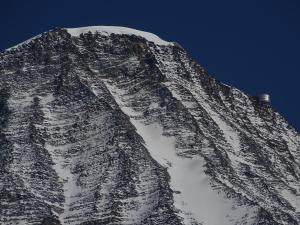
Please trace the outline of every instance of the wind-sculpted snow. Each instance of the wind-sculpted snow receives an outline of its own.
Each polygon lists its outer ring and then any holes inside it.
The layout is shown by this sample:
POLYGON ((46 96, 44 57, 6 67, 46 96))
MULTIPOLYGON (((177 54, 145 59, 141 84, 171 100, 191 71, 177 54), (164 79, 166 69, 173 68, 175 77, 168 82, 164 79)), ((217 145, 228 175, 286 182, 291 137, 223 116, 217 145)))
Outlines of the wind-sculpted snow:
POLYGON ((0 53, 0 224, 9 225, 21 224, 28 225, 101 225, 107 224, 116 225, 127 224, 138 225, 300 225, 300 169, 300 136, 270 105, 262 103, 235 88, 223 84, 209 76, 203 68, 191 59, 181 47, 175 44, 160 44, 148 37, 158 37, 151 34, 143 35, 139 32, 110 27, 108 32, 103 31, 104 27, 93 27, 90 33, 88 28, 68 29, 56 29, 42 34, 24 43, 0 53))
POLYGON ((151 33, 137 30, 129 28, 124 27, 106 26, 91 26, 91 27, 71 28, 67 28, 68 33, 69 33, 73 36, 77 37, 81 35, 82 34, 90 32, 93 33, 99 32, 102 35, 108 35, 108 36, 112 34, 125 35, 133 35, 144 38, 148 41, 154 42, 155 44, 160 45, 172 45, 174 44, 163 40, 157 36, 151 33))

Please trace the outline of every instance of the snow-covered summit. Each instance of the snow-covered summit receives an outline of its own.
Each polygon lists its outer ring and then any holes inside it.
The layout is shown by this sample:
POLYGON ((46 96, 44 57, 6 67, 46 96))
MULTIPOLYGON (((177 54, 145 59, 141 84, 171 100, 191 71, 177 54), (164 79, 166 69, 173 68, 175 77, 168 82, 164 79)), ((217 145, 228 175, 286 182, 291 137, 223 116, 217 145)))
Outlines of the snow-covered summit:
MULTIPOLYGON (((133 35, 145 38, 147 40, 156 44, 157 45, 167 45, 171 46, 175 44, 174 43, 163 40, 159 37, 156 35, 152 33, 138 30, 130 28, 125 27, 113 26, 86 26, 88 27, 68 28, 63 28, 61 29, 66 29, 68 33, 75 37, 77 37, 81 34, 88 33, 89 31, 93 33, 97 32, 108 36, 111 34, 128 35, 133 35)), ((41 35, 41 34, 34 36, 16 45, 6 49, 4 50, 10 50, 15 49, 25 44, 29 44, 32 41, 42 36, 41 35)))
POLYGON ((153 42, 158 45, 173 45, 173 43, 162 40, 161 38, 154 34, 147 32, 134 29, 125 27, 111 26, 87 26, 89 27, 71 28, 66 28, 69 33, 73 36, 79 36, 80 34, 89 32, 89 31, 93 33, 98 32, 105 35, 105 34, 109 35, 113 33, 122 35, 122 34, 139 36, 144 38, 149 41, 153 42))

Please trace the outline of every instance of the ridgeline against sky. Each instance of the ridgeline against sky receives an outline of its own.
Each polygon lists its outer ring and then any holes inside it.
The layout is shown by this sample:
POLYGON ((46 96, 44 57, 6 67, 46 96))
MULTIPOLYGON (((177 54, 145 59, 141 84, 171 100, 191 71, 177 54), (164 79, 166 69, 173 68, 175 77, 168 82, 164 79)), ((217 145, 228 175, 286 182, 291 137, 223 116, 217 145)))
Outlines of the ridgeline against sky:
POLYGON ((48 2, 33 0, 31 1, 8 1, 0 3, 2 10, 0 16, 1 34, 0 49, 6 49, 42 32, 57 27, 77 27, 93 25, 110 25, 130 27, 154 33, 166 40, 178 42, 201 64, 215 77, 221 81, 237 87, 253 95, 265 92, 271 95, 273 107, 285 116, 288 121, 300 131, 300 121, 298 105, 299 99, 299 73, 300 31, 299 27, 300 19, 300 2, 296 0, 284 1, 277 0, 255 1, 161 1, 156 0, 150 1, 139 1, 135 0, 129 1, 65 1, 53 0, 48 2))

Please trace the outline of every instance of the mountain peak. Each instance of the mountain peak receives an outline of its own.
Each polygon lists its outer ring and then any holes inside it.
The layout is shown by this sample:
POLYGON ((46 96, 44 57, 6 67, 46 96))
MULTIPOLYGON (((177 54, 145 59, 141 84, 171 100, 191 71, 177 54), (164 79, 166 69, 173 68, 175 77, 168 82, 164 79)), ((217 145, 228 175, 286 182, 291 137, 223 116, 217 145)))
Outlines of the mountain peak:
MULTIPOLYGON (((106 35, 108 36, 112 34, 123 35, 131 35, 138 36, 144 38, 148 41, 152 42, 157 45, 172 46, 175 44, 173 42, 169 42, 162 39, 158 36, 152 33, 139 30, 131 28, 118 26, 85 26, 87 27, 69 28, 57 28, 60 29, 64 29, 72 36, 76 37, 80 36, 80 34, 88 33, 89 32, 94 33, 98 32, 102 35, 106 35)), ((41 37, 42 33, 32 37, 16 45, 6 49, 6 50, 10 50, 15 49, 22 45, 27 44, 36 39, 40 37, 41 37)))
POLYGON ((30 225, 40 224, 73 225, 103 224, 108 225, 237 225, 300 225, 300 135, 268 104, 263 104, 255 98, 235 88, 229 87, 214 79, 181 48, 160 39, 156 35, 128 28, 99 26, 80 28, 57 28, 39 35, 19 45, 16 50, 1 52, 0 57, 0 224, 11 225, 17 224, 30 225))

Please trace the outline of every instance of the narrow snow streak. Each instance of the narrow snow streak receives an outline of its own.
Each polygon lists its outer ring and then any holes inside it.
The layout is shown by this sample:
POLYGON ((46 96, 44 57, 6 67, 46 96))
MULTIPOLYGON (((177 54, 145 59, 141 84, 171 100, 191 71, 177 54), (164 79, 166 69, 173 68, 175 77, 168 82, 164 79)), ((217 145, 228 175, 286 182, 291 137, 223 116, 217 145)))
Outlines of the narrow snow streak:
POLYGON ((53 160, 55 164, 53 167, 59 177, 60 180, 63 184, 63 189, 64 193, 65 201, 63 205, 63 213, 59 215, 59 219, 62 223, 63 224, 74 224, 69 222, 68 221, 67 217, 72 213, 70 210, 70 205, 72 204, 73 200, 72 200, 77 194, 81 192, 81 190, 76 184, 76 180, 70 169, 70 161, 69 163, 62 154, 58 153, 60 149, 50 145, 46 145, 46 148, 51 155, 53 160))
POLYGON ((31 41, 42 36, 41 35, 40 33, 39 35, 35 36, 24 41, 16 45, 6 49, 4 50, 11 50, 19 47, 20 46, 30 43, 31 41))
MULTIPOLYGON (((189 89, 195 100, 196 98, 197 103, 201 105, 210 117, 222 132, 224 138, 231 148, 232 152, 228 151, 228 155, 233 163, 239 163, 241 162, 245 164, 252 165, 252 164, 236 156, 233 152, 239 152, 241 148, 241 145, 239 136, 237 132, 228 124, 224 121, 216 111, 212 109, 210 105, 207 102, 204 97, 208 98, 205 93, 201 90, 196 90, 201 92, 199 93, 195 92, 192 87, 187 88, 189 89)), ((169 86, 168 87, 174 97, 178 100, 188 109, 190 109, 191 105, 192 104, 185 101, 181 98, 180 94, 176 93, 175 89, 169 86)), ((190 113, 193 115, 193 112, 190 113)))
MULTIPOLYGON (((71 160, 66 158, 65 154, 67 151, 69 146, 67 145, 62 146, 58 145, 57 146, 52 143, 45 143, 45 147, 50 154, 54 163, 53 167, 57 174, 60 180, 63 184, 63 189, 64 193, 65 201, 63 205, 63 213, 59 215, 59 219, 62 224, 74 224, 69 222, 67 218, 72 212, 69 210, 70 206, 74 200, 73 199, 77 194, 81 192, 81 190, 76 184, 76 180, 74 176, 71 172, 71 167, 72 163, 71 160)), ((47 123, 51 124, 52 126, 59 125, 59 122, 51 112, 51 108, 50 104, 54 99, 53 95, 50 95, 42 99, 41 103, 43 107, 42 109, 45 115, 45 119, 47 123)))

